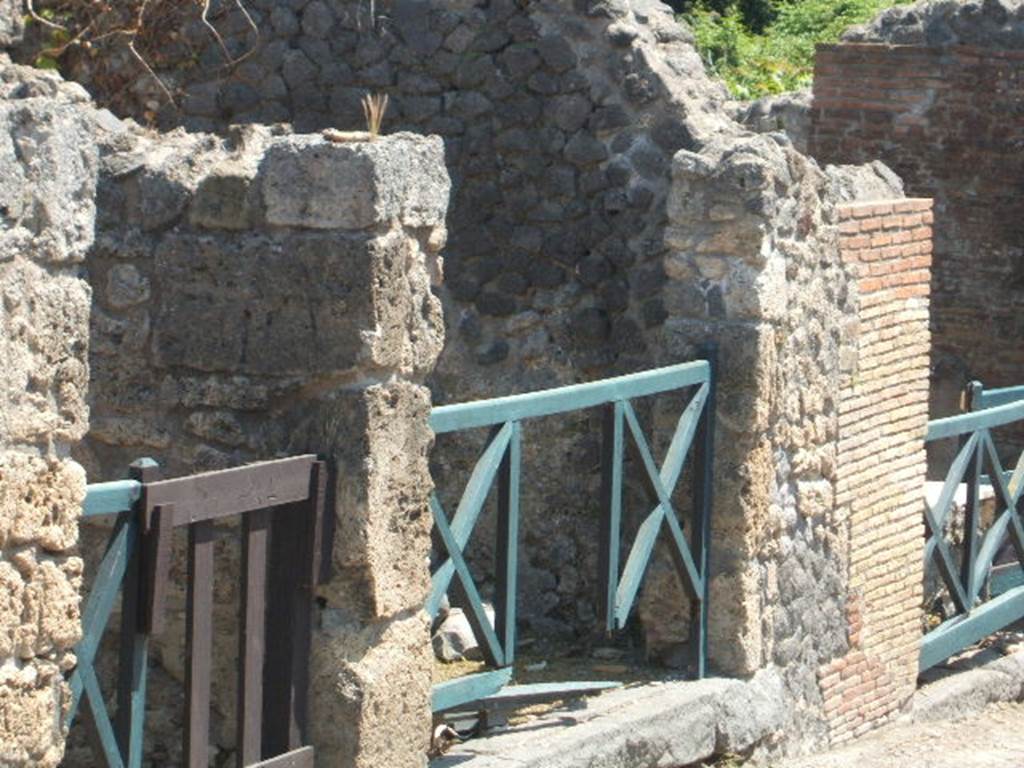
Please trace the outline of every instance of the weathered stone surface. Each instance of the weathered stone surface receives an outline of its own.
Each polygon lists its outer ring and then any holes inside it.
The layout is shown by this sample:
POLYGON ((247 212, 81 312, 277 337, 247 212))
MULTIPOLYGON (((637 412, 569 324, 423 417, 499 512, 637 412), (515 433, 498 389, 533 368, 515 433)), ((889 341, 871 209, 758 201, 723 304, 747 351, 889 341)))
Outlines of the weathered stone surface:
POLYGON ((449 768, 468 762, 480 768, 512 765, 525 768, 655 768, 696 764, 721 750, 744 750, 772 736, 781 725, 782 701, 771 697, 782 692, 781 680, 775 672, 766 672, 748 683, 733 680, 711 679, 689 683, 663 683, 613 691, 587 700, 585 706, 555 711, 533 719, 523 725, 460 745, 431 763, 432 768, 449 768), (538 740, 538 730, 546 735, 538 740))
POLYGON ((42 262, 82 260, 92 241, 97 167, 96 144, 89 138, 87 122, 73 109, 46 98, 22 98, 5 101, 0 107, 0 235, 0 263, 9 260, 18 253, 42 262))
POLYGON ((86 353, 89 304, 89 290, 81 280, 70 274, 49 274, 44 267, 21 259, 0 264, 0 357, 5 362, 0 369, 0 397, 6 406, 0 410, 0 443, 35 443, 51 436, 64 442, 80 439, 87 429, 86 391, 88 380, 86 353))
POLYGON ((742 124, 759 133, 781 132, 788 136, 794 147, 802 153, 807 153, 810 130, 810 110, 812 97, 809 89, 798 92, 768 96, 743 105, 737 117, 742 124))
POLYGON ((972 0, 968 2, 957 2, 953 0, 922 0, 914 4, 888 9, 867 24, 851 28, 842 36, 845 42, 872 42, 905 45, 927 45, 936 46, 961 45, 1010 49, 1024 49, 1024 7, 1019 0, 972 0))
POLYGON ((272 144, 260 168, 267 220, 270 225, 321 229, 363 229, 382 224, 399 223, 414 227, 429 227, 443 224, 450 188, 443 160, 443 147, 440 140, 397 134, 380 140, 338 144, 319 137, 296 137, 280 140, 272 144), (304 195, 298 196, 293 193, 301 183, 304 195), (408 178, 418 178, 420 183, 408 185, 408 178))
POLYGON ((0 719, 0 759, 10 766, 37 766, 41 768, 56 768, 61 762, 64 752, 64 730, 59 723, 59 716, 71 694, 56 664, 43 664, 17 667, 5 665, 0 673, 0 711, 4 711, 4 717, 0 719))
POLYGON ((303 373, 342 373, 363 366, 382 366, 410 372, 428 367, 440 349, 442 335, 440 307, 430 291, 430 276, 416 242, 398 233, 372 238, 340 239, 329 234, 309 234, 233 237, 217 240, 195 235, 174 235, 165 239, 158 250, 156 295, 159 307, 154 318, 154 352, 160 366, 186 365, 194 370, 227 373, 291 375, 303 373))
MULTIPOLYGON (((432 643, 435 657, 441 661, 448 662, 463 660, 482 660, 480 645, 462 608, 451 608, 433 634, 432 643)), ((494 610, 490 605, 485 603, 484 608, 493 626, 494 620, 494 610)))
POLYGON ((21 41, 24 31, 24 16, 19 0, 1 0, 0 5, 0 48, 10 47, 21 41))
MULTIPOLYGON (((0 453, 0 549, 35 543, 48 552, 67 552, 77 541, 80 506, 85 494, 85 477, 81 467, 71 460, 44 459, 21 453, 0 453)), ((5 655, 0 648, 0 657, 5 655)))
POLYGON ((312 719, 311 737, 317 746, 318 761, 345 768, 377 768, 384 765, 400 768, 424 768, 429 741, 431 658, 428 620, 422 612, 363 627, 348 620, 343 612, 327 612, 315 643, 311 670, 313 706, 317 716, 312 719))
POLYGON ((432 485, 426 458, 433 440, 425 421, 430 407, 429 393, 422 387, 400 381, 370 386, 362 391, 336 392, 317 405, 316 410, 306 414, 305 441, 333 454, 338 464, 336 540, 334 559, 337 576, 325 589, 331 605, 345 608, 353 617, 382 618, 422 607, 429 588, 429 575, 424 556, 429 550, 430 517, 425 497, 432 485))

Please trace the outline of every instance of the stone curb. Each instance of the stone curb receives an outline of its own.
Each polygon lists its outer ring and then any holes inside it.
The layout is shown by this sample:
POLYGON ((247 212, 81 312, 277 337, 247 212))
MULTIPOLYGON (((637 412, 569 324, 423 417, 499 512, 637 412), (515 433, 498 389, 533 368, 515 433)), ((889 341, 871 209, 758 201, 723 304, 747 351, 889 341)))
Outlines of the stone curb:
POLYGON ((710 679, 694 682, 657 683, 614 691, 589 700, 583 709, 554 711, 522 725, 467 742, 431 763, 431 768, 627 768, 691 765, 719 753, 743 752, 782 729, 785 715, 783 684, 776 670, 763 670, 748 681, 710 679))
POLYGON ((910 717, 913 722, 928 722, 940 720, 953 720, 976 714, 992 703, 1024 700, 1024 649, 976 667, 947 675, 921 687, 914 696, 910 717))

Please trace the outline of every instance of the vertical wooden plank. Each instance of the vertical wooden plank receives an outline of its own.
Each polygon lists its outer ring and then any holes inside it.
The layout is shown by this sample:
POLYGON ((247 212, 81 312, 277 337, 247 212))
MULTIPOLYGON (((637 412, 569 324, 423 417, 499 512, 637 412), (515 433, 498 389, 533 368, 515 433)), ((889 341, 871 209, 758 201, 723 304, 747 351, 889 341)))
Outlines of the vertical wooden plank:
POLYGON ((267 553, 270 518, 270 510, 259 510, 243 516, 242 525, 241 593, 238 670, 237 730, 238 736, 237 764, 239 768, 258 762, 262 756, 261 744, 262 734, 263 678, 266 626, 265 622, 266 602, 267 553))
POLYGON ((267 629, 265 643, 262 749, 263 755, 273 756, 290 751, 292 742, 297 740, 297 734, 293 727, 291 693, 292 634, 294 617, 290 602, 298 572, 293 531, 297 509, 302 510, 300 505, 290 504, 274 508, 271 515, 266 592, 266 615, 267 629))
POLYGON ((498 484, 498 510, 496 556, 495 630, 504 652, 503 664, 512 665, 515 655, 517 581, 518 567, 518 540, 521 461, 521 423, 512 421, 513 432, 499 471, 498 484))
POLYGON ((975 603, 980 587, 976 582, 974 574, 981 534, 980 527, 980 484, 984 452, 984 440, 979 440, 970 462, 965 479, 967 488, 964 523, 964 532, 963 553, 961 559, 960 581, 967 599, 965 611, 969 613, 975 603))
POLYGON ((144 555, 141 543, 145 528, 146 493, 145 484, 159 481, 161 474, 159 466, 151 459, 140 459, 130 465, 130 478, 144 484, 141 497, 132 510, 137 522, 136 528, 139 538, 132 550, 123 582, 116 712, 114 729, 124 763, 130 768, 140 768, 142 761, 148 664, 148 636, 139 629, 144 622, 143 559, 144 555))
POLYGON ((142 542, 141 592, 144 608, 140 613, 140 625, 139 632, 148 635, 161 633, 165 625, 166 598, 170 566, 175 509, 173 503, 154 507, 149 516, 142 542))
POLYGON ((325 462, 315 462, 311 469, 309 499, 276 508, 271 517, 267 593, 267 633, 264 672, 263 730, 262 749, 264 756, 273 756, 297 749, 307 742, 308 734, 307 710, 308 706, 309 657, 313 615, 314 590, 322 565, 317 556, 325 506, 327 472, 325 462))
POLYGON ((615 629, 616 597, 619 580, 624 447, 623 402, 617 401, 604 406, 602 436, 602 485, 601 489, 602 517, 600 536, 600 574, 601 594, 598 601, 600 614, 604 621, 606 632, 610 634, 615 629))
POLYGON ((716 346, 708 344, 702 350, 702 355, 708 362, 710 367, 708 395, 694 441, 693 505, 692 516, 691 546, 701 580, 701 598, 693 603, 691 609, 691 625, 697 630, 692 635, 690 651, 691 661, 695 676, 700 679, 706 675, 708 646, 708 608, 710 589, 709 561, 714 474, 714 443, 718 358, 716 346))
POLYGON ((188 533, 188 583, 186 613, 186 721, 184 735, 184 760, 187 768, 208 768, 209 759, 210 687, 211 683, 213 576, 213 521, 207 520, 191 524, 188 533))

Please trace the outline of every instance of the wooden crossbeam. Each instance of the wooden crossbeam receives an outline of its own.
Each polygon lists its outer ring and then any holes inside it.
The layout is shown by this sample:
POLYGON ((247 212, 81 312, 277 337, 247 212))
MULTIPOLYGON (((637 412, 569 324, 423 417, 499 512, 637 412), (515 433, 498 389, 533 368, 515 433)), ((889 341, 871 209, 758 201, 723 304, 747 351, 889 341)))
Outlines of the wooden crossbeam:
POLYGON ((622 415, 632 438, 630 445, 638 454, 645 471, 646 478, 657 504, 641 524, 631 549, 615 596, 614 623, 616 628, 624 627, 634 602, 663 523, 667 524, 673 544, 670 550, 688 596, 693 600, 703 600, 703 577, 698 569, 677 518, 670 496, 677 483, 695 435, 710 388, 706 383, 698 391, 679 419, 665 460, 660 468, 656 464, 634 410, 628 401, 622 401, 622 415))
POLYGON ((481 650, 487 663, 491 665, 500 667, 505 665, 503 650, 494 629, 483 607, 483 603, 461 551, 440 506, 431 504, 435 525, 453 566, 468 609, 466 616, 477 639, 482 641, 481 650))
MULTIPOLYGON (((511 422, 503 425, 490 442, 476 464, 450 523, 450 527, 456 547, 461 551, 467 544, 504 458, 516 426, 511 422)), ((431 576, 432 585, 426 606, 427 613, 432 617, 436 616, 456 569, 450 555, 435 571, 431 576)), ((436 520, 439 515, 447 522, 448 518, 434 492, 429 501, 436 520)))

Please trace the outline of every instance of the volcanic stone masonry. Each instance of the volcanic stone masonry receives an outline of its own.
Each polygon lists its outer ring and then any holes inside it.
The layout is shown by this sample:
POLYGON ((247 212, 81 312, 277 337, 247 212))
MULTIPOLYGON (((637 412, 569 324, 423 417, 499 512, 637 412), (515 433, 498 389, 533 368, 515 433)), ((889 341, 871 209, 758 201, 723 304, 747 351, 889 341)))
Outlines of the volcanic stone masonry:
MULTIPOLYGON (((131 459, 150 454, 172 475, 309 450, 331 456, 337 465, 335 579, 324 588, 314 657, 314 743, 327 765, 421 767, 430 731, 428 622, 420 609, 428 583, 430 469, 449 509, 483 437, 432 442, 425 422, 432 402, 450 402, 590 379, 692 359, 701 342, 718 341, 721 362, 712 559, 711 661, 718 672, 745 677, 764 669, 784 680, 785 724, 768 750, 802 751, 883 723, 908 700, 918 618, 920 509, 911 490, 923 472, 927 274, 927 203, 903 200, 902 182, 883 164, 820 167, 780 131, 757 135, 735 121, 723 87, 706 76, 688 30, 654 0, 291 1, 251 0, 258 40, 230 3, 213 16, 231 52, 254 54, 225 73, 220 50, 199 22, 182 34, 201 54, 175 64, 170 50, 160 75, 183 93, 180 112, 162 112, 162 134, 89 109, 91 139, 68 139, 92 160, 91 176, 39 172, 40 201, 12 220, 45 224, 75 212, 71 204, 45 215, 50 199, 97 195, 96 221, 65 237, 48 237, 0 265, 59 274, 78 295, 76 332, 59 334, 71 351, 53 355, 52 372, 12 384, 11 399, 79 403, 57 411, 75 426, 13 444, 20 455, 74 456, 95 481, 121 477, 131 459), (361 128, 359 98, 369 90, 389 92, 392 104, 382 140, 340 143, 271 123, 290 119, 298 130, 361 128), (878 498, 865 493, 863 456, 877 436, 898 459, 878 498), (881 349, 894 334, 906 343, 908 388, 892 377, 881 349), (882 429, 863 431, 862 398, 872 386, 892 395, 870 406, 882 429), (892 572, 905 573, 907 594, 884 595, 877 586, 892 572), (84 411, 87 318, 92 422, 86 439, 84 411), (68 260, 55 261, 63 248, 84 264, 93 299, 68 260)), ((521 608, 525 633, 587 640, 595 625, 599 419, 584 415, 525 430, 521 608)), ((654 660, 675 664, 688 635, 686 601, 664 558, 657 558, 640 602, 643 642, 654 660)), ((167 635, 158 639, 154 707, 174 711, 182 661, 183 592, 178 579, 167 635)), ((234 595, 228 586, 217 592, 219 670, 234 656, 234 595)), ((214 741, 232 743, 233 675, 219 672, 214 741)), ((174 763, 179 729, 171 717, 156 717, 150 756, 174 763)), ((493 531, 483 523, 469 555, 487 593, 493 531)), ((33 93, 27 79, 82 99, 79 89, 9 68, 12 94, 33 93)), ((661 444, 676 414, 661 404, 640 410, 661 444)), ((154 95, 150 76, 133 70, 134 115, 144 116, 154 95)), ((92 525, 82 533, 86 568, 102 547, 106 531, 92 525)), ((226 536, 217 554, 225 573, 234 571, 238 553, 226 536)), ((70 72, 103 97, 84 58, 70 72)), ((35 278, 12 295, 17 302, 48 283, 35 278)), ((60 691, 59 662, 47 660, 50 689, 60 691)), ((59 727, 38 743, 58 752, 59 727)))

